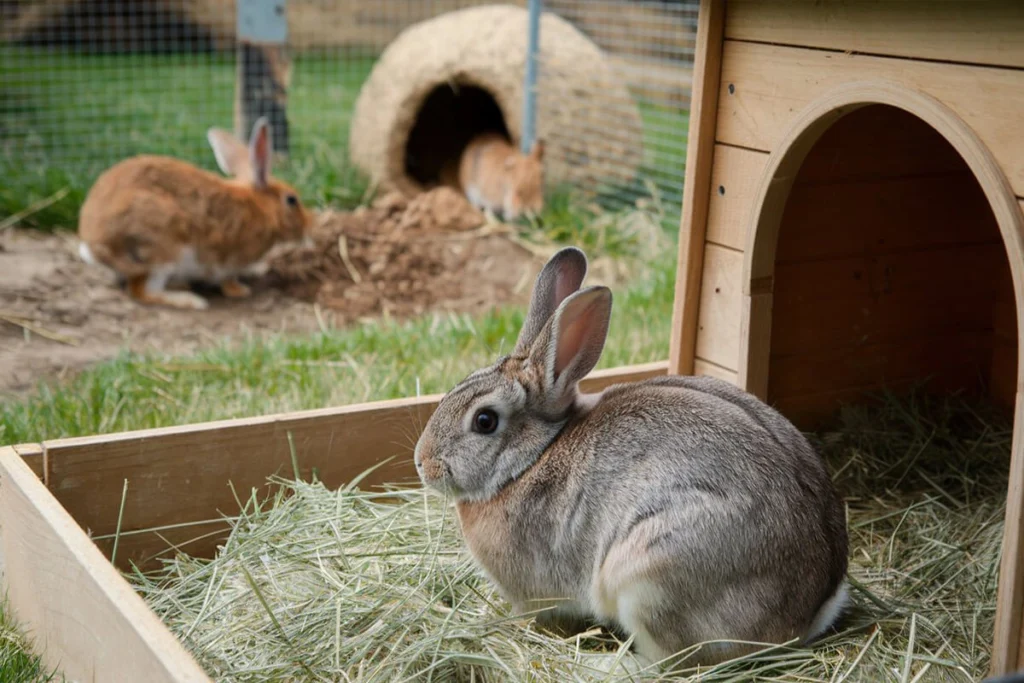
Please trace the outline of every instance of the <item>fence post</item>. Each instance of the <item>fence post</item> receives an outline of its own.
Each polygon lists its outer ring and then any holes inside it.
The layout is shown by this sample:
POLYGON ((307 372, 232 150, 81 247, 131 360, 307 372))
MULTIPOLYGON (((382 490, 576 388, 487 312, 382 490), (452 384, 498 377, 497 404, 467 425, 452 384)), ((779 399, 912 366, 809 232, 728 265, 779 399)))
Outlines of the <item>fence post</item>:
POLYGON ((528 154, 533 144, 536 134, 536 101, 537 59, 539 48, 540 17, 543 10, 543 0, 528 0, 528 27, 526 65, 525 73, 523 122, 521 140, 521 150, 524 154, 528 154))
POLYGON ((237 0, 237 55, 238 61, 236 81, 234 125, 236 135, 247 141, 255 121, 261 116, 266 116, 270 125, 274 152, 286 156, 290 147, 288 123, 286 114, 287 94, 291 76, 291 63, 287 53, 287 23, 286 0, 237 0))

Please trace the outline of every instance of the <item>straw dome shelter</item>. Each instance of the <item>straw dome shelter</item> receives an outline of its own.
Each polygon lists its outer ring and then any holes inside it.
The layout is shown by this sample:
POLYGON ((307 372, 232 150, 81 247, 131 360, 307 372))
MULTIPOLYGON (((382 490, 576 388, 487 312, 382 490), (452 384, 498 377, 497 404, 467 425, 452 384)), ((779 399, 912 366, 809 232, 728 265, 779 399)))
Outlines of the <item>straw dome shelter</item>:
MULTIPOLYGON (((358 95, 350 130, 350 160, 381 186, 410 194, 439 184, 442 166, 457 159, 471 136, 482 131, 499 131, 518 143, 521 128, 528 13, 522 8, 510 5, 488 5, 451 12, 406 28, 384 51, 358 95)), ((642 156, 642 120, 625 84, 617 80, 602 50, 565 20, 546 12, 541 18, 537 108, 537 135, 545 141, 545 180, 549 185, 564 182, 583 184, 605 181, 630 182, 633 178, 642 156)))

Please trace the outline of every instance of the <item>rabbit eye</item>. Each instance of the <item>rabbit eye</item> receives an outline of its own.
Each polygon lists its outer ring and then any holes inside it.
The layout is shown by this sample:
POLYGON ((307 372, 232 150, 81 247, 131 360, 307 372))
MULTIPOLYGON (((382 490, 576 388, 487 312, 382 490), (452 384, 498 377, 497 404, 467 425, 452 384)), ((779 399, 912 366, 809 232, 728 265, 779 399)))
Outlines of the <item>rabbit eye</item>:
POLYGON ((293 194, 290 194, 285 197, 285 201, 288 207, 292 208, 296 208, 299 202, 297 196, 293 194))
POLYGON ((499 420, 497 414, 493 409, 485 408, 476 412, 473 419, 473 430, 482 434, 491 434, 497 429, 499 420))

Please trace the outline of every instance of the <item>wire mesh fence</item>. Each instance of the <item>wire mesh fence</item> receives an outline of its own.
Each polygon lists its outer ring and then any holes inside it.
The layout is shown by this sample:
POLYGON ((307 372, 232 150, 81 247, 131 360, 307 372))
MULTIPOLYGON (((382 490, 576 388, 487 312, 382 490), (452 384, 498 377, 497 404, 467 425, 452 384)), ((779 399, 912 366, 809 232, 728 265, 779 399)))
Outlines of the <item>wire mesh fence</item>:
MULTIPOLYGON (((239 12, 267 0, 0 0, 0 217, 13 214, 62 190, 68 196, 32 217, 38 223, 74 225, 78 204, 99 173, 122 158, 143 153, 174 155, 211 170, 217 167, 204 135, 209 126, 244 129, 240 115, 246 53, 239 48, 239 12)), ((588 104, 596 112, 568 125, 546 126, 550 164, 568 168, 587 163, 603 171, 572 176, 574 188, 591 191, 611 205, 633 205, 654 195, 676 216, 681 196, 697 0, 546 0, 544 10, 565 20, 603 51, 602 57, 629 97, 588 104), (634 110, 643 129, 629 147, 588 148, 580 140, 615 139, 634 110)), ((286 131, 277 131, 277 144, 287 143, 288 160, 277 167, 278 174, 296 184, 312 204, 353 205, 365 198, 369 179, 349 158, 350 126, 359 92, 384 50, 410 26, 465 8, 487 4, 482 0, 277 0, 287 32, 283 73, 273 76, 287 87, 286 131)), ((545 131, 544 117, 576 97, 573 84, 558 76, 558 49, 541 54, 537 87, 540 101, 563 102, 538 111, 538 126, 545 131)), ((445 35, 434 35, 421 48, 428 53, 450 42, 445 35)), ((519 103, 507 104, 502 113, 517 119, 519 103)), ((272 62, 257 62, 257 68, 275 68, 272 62)), ((499 103, 503 94, 489 93, 499 103)), ((577 65, 583 74, 591 65, 577 65)), ((525 45, 525 34, 514 38, 525 45)))

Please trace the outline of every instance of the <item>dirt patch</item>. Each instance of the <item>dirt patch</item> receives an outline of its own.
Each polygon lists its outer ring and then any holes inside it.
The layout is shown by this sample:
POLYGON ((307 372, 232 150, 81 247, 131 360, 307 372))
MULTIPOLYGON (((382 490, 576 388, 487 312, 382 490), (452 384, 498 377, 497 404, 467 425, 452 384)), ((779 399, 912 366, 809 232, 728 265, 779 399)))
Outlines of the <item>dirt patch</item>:
POLYGON ((314 249, 284 249, 269 258, 265 274, 249 279, 254 296, 243 300, 229 300, 205 290, 211 305, 207 311, 183 311, 140 305, 129 299, 106 269, 84 264, 77 257, 77 238, 67 233, 49 235, 15 229, 0 233, 0 398, 29 391, 41 381, 59 378, 124 351, 186 353, 223 341, 270 333, 313 332, 323 325, 338 326, 383 315, 403 317, 435 309, 472 312, 510 301, 524 302, 542 260, 514 242, 502 226, 490 225, 457 194, 444 188, 409 200, 390 195, 352 213, 326 213, 317 230, 314 249))
POLYGON ((285 251, 270 260, 267 281, 295 298, 314 301, 346 321, 380 315, 411 316, 430 309, 471 310, 508 300, 528 289, 536 273, 537 260, 528 250, 507 238, 509 228, 489 223, 456 192, 442 187, 409 200, 397 194, 386 195, 372 205, 349 213, 326 214, 315 232, 315 248, 285 251))

